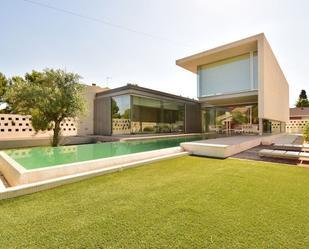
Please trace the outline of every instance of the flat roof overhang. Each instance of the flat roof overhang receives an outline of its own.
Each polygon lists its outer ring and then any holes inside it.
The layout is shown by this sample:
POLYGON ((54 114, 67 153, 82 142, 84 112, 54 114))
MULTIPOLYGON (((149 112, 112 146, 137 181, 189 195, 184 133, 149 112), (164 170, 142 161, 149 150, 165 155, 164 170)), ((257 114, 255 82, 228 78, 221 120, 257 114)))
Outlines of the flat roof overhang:
POLYGON ((258 41, 264 38, 264 34, 263 33, 256 35, 235 42, 229 43, 225 45, 214 48, 209 50, 176 60, 176 65, 177 65, 194 73, 197 73, 197 68, 198 66, 207 64, 230 58, 236 56, 248 53, 252 51, 256 51, 258 47, 258 41))
POLYGON ((202 107, 221 106, 236 105, 253 103, 257 103, 258 101, 258 92, 259 91, 255 90, 254 91, 250 91, 246 92, 231 94, 227 94, 215 96, 201 97, 199 100, 201 104, 202 107))
POLYGON ((172 94, 159 91, 147 88, 141 87, 137 85, 132 84, 128 84, 124 86, 97 93, 96 94, 96 99, 102 98, 105 97, 112 97, 129 94, 132 95, 144 96, 145 97, 159 99, 172 101, 176 101, 186 103, 199 104, 198 100, 185 97, 172 94))

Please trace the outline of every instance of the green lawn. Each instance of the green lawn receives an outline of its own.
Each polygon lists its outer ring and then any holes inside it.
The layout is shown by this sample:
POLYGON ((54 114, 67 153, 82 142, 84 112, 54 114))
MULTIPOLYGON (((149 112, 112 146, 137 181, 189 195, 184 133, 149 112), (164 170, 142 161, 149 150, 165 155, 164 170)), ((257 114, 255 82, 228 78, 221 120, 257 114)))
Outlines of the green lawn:
POLYGON ((186 156, 95 178, 19 198, 0 202, 0 248, 151 248, 294 248, 309 248, 309 169, 293 167, 283 165, 231 159, 220 160, 186 156))

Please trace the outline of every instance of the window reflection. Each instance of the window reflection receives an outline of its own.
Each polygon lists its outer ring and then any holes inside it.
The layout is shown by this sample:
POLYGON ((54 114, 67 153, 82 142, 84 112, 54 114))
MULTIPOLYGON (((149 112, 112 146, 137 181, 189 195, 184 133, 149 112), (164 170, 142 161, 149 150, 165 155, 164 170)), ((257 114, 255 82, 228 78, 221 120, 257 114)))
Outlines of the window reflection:
POLYGON ((125 134, 148 133, 161 133, 184 132, 184 121, 185 105, 182 103, 166 101, 138 96, 123 95, 112 98, 112 124, 113 134, 125 134))
POLYGON ((113 134, 130 134, 131 125, 130 122, 130 96, 128 95, 123 95, 121 96, 113 97, 111 101, 112 115, 112 130, 113 134))
POLYGON ((256 51, 251 54, 249 53, 227 59, 204 65, 198 66, 198 97, 203 97, 208 96, 225 94, 230 93, 234 93, 252 90, 256 90, 258 85, 258 57, 256 51))
POLYGON ((251 105, 245 105, 222 107, 218 107, 206 108, 203 113, 203 117, 204 131, 207 132, 225 133, 230 134, 235 133, 240 134, 244 133, 248 134, 249 133, 259 133, 258 126, 258 108, 256 103, 251 105))
POLYGON ((180 132, 184 132, 184 104, 173 102, 164 101, 136 96, 133 96, 132 119, 131 125, 132 127, 132 133, 161 133, 180 132))

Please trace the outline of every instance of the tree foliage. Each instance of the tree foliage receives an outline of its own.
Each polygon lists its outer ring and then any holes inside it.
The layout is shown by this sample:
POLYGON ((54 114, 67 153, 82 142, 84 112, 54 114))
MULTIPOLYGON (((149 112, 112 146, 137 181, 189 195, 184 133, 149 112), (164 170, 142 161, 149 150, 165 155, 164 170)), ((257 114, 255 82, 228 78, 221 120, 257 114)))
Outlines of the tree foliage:
MULTIPOLYGON (((4 104, 5 102, 4 97, 7 90, 9 86, 9 81, 5 76, 5 75, 0 72, 0 105, 4 104)), ((0 113, 2 112, 6 112, 7 110, 7 108, 3 109, 2 110, 1 108, 0 113)))
POLYGON ((7 92, 6 96, 6 100, 9 104, 14 112, 32 116, 32 125, 35 131, 44 131, 49 129, 53 129, 53 135, 52 146, 59 146, 60 129, 60 123, 67 118, 75 118, 84 111, 84 99, 82 95, 83 87, 79 82, 81 77, 79 75, 61 70, 46 69, 41 72, 35 71, 26 74, 24 78, 20 77, 14 77, 11 79, 13 83, 7 92))
POLYGON ((115 118, 120 118, 121 116, 119 113, 119 108, 116 101, 113 99, 112 100, 111 105, 112 113, 112 117, 115 118))
POLYGON ((307 96, 306 91, 303 89, 302 89, 300 94, 299 97, 301 99, 308 99, 307 96))
POLYGON ((4 74, 3 75, 0 71, 0 102, 3 102, 3 98, 6 91, 9 83, 7 79, 4 74))
POLYGON ((309 100, 307 99, 299 99, 296 104, 296 107, 309 107, 309 100))
POLYGON ((309 101, 307 97, 306 91, 305 90, 301 90, 301 92, 299 96, 299 99, 297 100, 296 107, 309 107, 309 101))
POLYGON ((247 116, 239 111, 233 111, 232 113, 232 117, 233 123, 238 124, 243 124, 248 123, 248 119, 247 116))

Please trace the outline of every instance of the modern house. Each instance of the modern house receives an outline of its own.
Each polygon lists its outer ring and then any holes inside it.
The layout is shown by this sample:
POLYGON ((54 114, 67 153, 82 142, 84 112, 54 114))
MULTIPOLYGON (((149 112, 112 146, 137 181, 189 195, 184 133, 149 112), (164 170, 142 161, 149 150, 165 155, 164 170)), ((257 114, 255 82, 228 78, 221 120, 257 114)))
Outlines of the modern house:
POLYGON ((289 87, 284 75, 278 63, 264 34, 263 33, 231 43, 177 60, 175 64, 197 74, 197 95, 201 105, 202 127, 202 132, 214 132, 257 133, 261 134, 266 133, 281 132, 285 132, 285 125, 289 119, 289 87))
POLYGON ((94 134, 99 135, 115 135, 153 133, 190 133, 201 132, 201 126, 200 105, 197 100, 187 98, 150 89, 131 84, 125 86, 97 93, 94 102, 94 134))
POLYGON ((192 72, 197 74, 197 93, 198 101, 137 86, 132 84, 122 87, 97 93, 94 102, 94 134, 103 135, 136 134, 145 133, 168 133, 215 132, 229 134, 246 134, 251 133, 255 134, 276 133, 285 131, 286 124, 289 120, 289 86, 264 34, 260 34, 177 60, 176 64, 192 72))
MULTIPOLYGON (((113 135, 167 133, 193 133, 210 132, 228 134, 259 134, 284 132, 286 124, 289 120, 289 89, 288 84, 264 34, 260 34, 177 60, 175 64, 197 75, 197 94, 198 100, 175 95, 146 88, 131 84, 114 89, 102 88, 94 85, 86 87, 84 95, 87 103, 87 113, 77 120, 68 120, 61 125, 61 131, 64 136, 89 135, 101 135, 108 136, 113 135)), ((0 135, 8 137, 32 137, 37 136, 32 128, 29 117, 2 115, 0 125, 0 135), (20 127, 15 127, 15 122, 20 127)), ((51 131, 39 135, 48 137, 51 131)))

